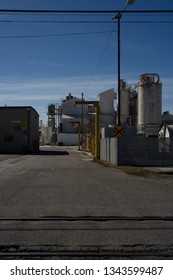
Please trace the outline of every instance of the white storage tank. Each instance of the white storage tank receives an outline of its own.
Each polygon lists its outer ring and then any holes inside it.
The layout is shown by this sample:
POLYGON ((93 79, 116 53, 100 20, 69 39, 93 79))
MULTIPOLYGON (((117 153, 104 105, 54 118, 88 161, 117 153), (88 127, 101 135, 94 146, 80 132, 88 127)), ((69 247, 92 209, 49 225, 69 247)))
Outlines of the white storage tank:
POLYGON ((143 134, 147 136, 157 136, 159 131, 161 122, 162 106, 162 83, 160 82, 160 78, 158 74, 142 74, 140 77, 140 82, 139 82, 137 90, 138 94, 138 100, 137 111, 138 115, 137 132, 139 134, 143 134))

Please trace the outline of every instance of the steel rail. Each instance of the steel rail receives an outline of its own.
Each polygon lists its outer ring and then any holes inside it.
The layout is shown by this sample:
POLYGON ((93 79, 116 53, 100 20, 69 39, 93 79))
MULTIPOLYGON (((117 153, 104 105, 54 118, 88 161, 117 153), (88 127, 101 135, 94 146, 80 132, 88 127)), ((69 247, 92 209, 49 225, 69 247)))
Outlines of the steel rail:
POLYGON ((173 221, 173 216, 140 216, 142 217, 134 216, 43 216, 41 217, 0 217, 0 222, 5 221, 24 221, 28 222, 33 221, 31 222, 40 221, 92 221, 96 222, 113 221, 173 221))
POLYGON ((0 252, 0 257, 9 256, 7 257, 18 256, 27 256, 29 257, 34 256, 32 257, 41 256, 49 256, 69 257, 114 257, 130 257, 134 256, 134 257, 138 256, 143 257, 147 257, 151 256, 156 257, 173 257, 173 253, 145 252, 107 252, 109 251, 102 252, 86 251, 88 252, 75 251, 71 251, 51 252, 47 252, 41 251, 43 252, 0 252))

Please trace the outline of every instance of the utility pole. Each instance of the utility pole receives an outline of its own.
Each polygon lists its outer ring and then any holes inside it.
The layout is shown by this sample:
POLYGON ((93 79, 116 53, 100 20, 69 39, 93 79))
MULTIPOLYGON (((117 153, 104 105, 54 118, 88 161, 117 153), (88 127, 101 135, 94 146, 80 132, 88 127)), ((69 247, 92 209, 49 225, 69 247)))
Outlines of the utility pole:
POLYGON ((82 105, 81 110, 82 108, 81 113, 81 120, 82 134, 81 140, 82 142, 82 150, 84 150, 84 108, 83 104, 84 106, 83 102, 84 100, 83 95, 84 95, 82 92, 81 97, 82 95, 81 101, 82 99, 81 107, 82 105))
POLYGON ((121 64, 120 59, 120 55, 121 57, 120 50, 120 43, 121 45, 120 38, 120 27, 121 13, 118 13, 116 17, 118 25, 118 34, 117 32, 118 40, 118 125, 121 125, 121 96, 120 98, 121 92, 121 80, 120 65, 121 67, 120 62, 121 64))
POLYGON ((99 118, 100 110, 99 101, 76 101, 75 104, 79 105, 83 103, 84 104, 93 104, 95 106, 96 110, 95 127, 95 155, 96 159, 99 159, 100 157, 100 135, 99 118))
POLYGON ((121 65, 121 61, 120 44, 121 44, 120 37, 120 24, 121 18, 123 13, 127 7, 127 6, 132 4, 137 0, 128 0, 124 8, 121 12, 118 12, 114 17, 113 15, 112 20, 117 19, 118 29, 117 35, 118 47, 118 115, 118 125, 121 125, 121 68, 120 70, 121 65))

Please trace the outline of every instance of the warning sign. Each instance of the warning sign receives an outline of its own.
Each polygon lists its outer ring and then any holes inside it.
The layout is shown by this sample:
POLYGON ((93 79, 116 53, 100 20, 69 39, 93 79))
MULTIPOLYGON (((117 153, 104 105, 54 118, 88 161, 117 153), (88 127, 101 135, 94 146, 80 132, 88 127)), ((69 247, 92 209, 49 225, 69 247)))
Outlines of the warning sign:
POLYGON ((123 126, 119 125, 115 126, 115 127, 113 131, 114 136, 120 138, 124 136, 125 132, 125 130, 123 126))

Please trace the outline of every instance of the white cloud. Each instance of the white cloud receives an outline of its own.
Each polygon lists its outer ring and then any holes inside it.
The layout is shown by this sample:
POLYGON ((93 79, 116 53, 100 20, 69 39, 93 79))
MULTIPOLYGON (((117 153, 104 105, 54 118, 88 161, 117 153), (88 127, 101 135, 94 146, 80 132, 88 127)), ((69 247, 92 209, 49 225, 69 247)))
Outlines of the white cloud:
POLYGON ((26 79, 28 80, 20 79, 16 79, 8 77, 0 81, 0 94, 1 106, 7 105, 8 106, 33 106, 37 110, 40 115, 40 119, 47 119, 46 113, 48 104, 55 103, 59 103, 70 93, 77 97, 81 97, 81 93, 84 92, 85 99, 96 100, 98 94, 103 91, 111 88, 115 86, 116 79, 113 75, 107 76, 97 76, 90 82, 90 76, 72 77, 53 78, 47 79, 26 79))
POLYGON ((14 100, 12 101, 31 100, 45 100, 50 101, 48 100, 56 98, 63 97, 70 92, 77 95, 81 94, 87 88, 88 88, 87 92, 98 95, 101 91, 113 87, 115 83, 115 77, 111 76, 103 76, 97 77, 90 83, 90 77, 86 76, 82 77, 72 77, 60 78, 37 80, 36 79, 32 80, 16 80, 12 79, 6 80, 0 82, 0 93, 1 101, 7 101, 14 100))
MULTIPOLYGON (((117 75, 101 75, 99 76, 94 76, 92 80, 90 76, 84 76, 64 77, 45 79, 26 79, 28 80, 7 77, 0 81, 0 94, 1 106, 5 105, 10 106, 33 106, 37 110, 41 118, 44 113, 46 117, 47 105, 53 103, 60 103, 63 98, 70 93, 76 97, 80 97, 82 92, 83 92, 86 100, 92 100, 97 99, 97 95, 103 91, 107 90, 114 87, 116 92, 117 88, 117 75)), ((173 113, 173 98, 172 94, 173 88, 173 77, 166 77, 162 78, 163 88, 162 98, 163 102, 163 111, 168 110, 173 113)), ((129 84, 137 84, 139 75, 134 74, 130 73, 129 75, 123 75, 128 83, 129 84), (135 81, 135 76, 137 78, 135 81)))
POLYGON ((31 65, 41 66, 56 67, 69 67, 69 65, 61 63, 47 62, 42 62, 32 61, 28 63, 31 65))

